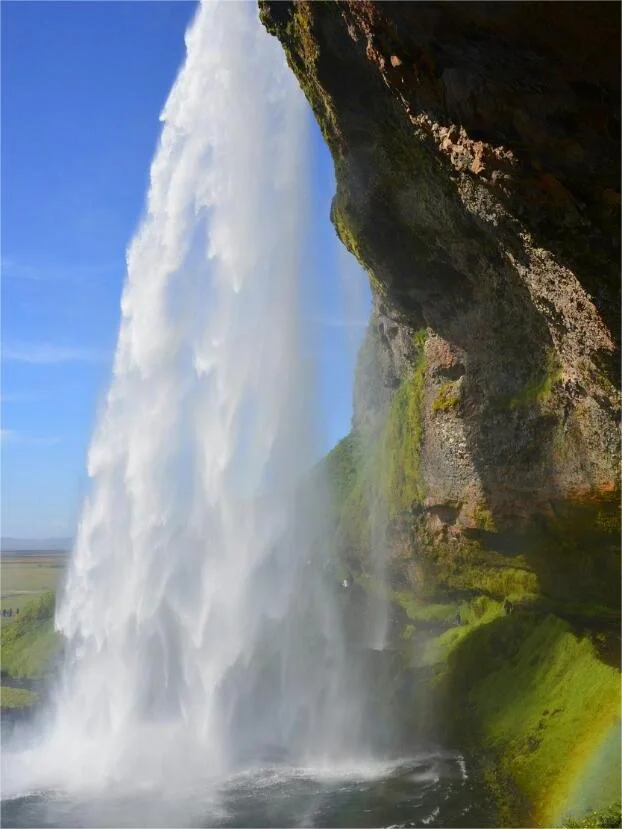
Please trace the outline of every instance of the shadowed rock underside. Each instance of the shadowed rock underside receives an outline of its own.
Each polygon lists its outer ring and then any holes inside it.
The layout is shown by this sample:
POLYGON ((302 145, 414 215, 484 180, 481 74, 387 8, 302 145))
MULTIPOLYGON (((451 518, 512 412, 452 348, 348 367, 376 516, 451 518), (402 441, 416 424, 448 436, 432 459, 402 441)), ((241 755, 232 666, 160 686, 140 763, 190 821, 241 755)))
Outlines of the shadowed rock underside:
POLYGON ((446 622, 462 615, 462 630, 441 633, 442 656, 430 658, 439 700, 468 699, 453 733, 467 730, 496 756, 514 754, 498 767, 528 800, 524 819, 550 820, 572 801, 571 790, 619 716, 620 521, 619 517, 620 311, 620 5, 615 3, 259 2, 262 21, 279 40, 315 114, 334 159, 337 186, 331 217, 340 239, 369 272, 374 308, 357 370, 353 432, 326 460, 336 485, 341 564, 358 584, 370 587, 370 498, 384 502, 388 589, 395 601, 397 644, 418 639, 433 606, 446 622), (537 665, 566 658, 567 679, 578 688, 588 674, 600 676, 591 731, 574 700, 564 702, 565 713, 549 717, 557 686, 537 665), (524 728, 485 705, 496 681, 500 694, 524 684, 521 712, 524 728), (539 775, 522 773, 521 761, 539 770, 539 775))

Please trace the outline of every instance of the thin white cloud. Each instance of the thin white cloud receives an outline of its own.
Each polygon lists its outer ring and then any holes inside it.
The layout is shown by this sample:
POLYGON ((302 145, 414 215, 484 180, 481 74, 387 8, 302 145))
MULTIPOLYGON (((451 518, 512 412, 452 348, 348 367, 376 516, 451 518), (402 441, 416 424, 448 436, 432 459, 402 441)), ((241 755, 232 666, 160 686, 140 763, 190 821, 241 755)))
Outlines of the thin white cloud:
POLYGON ((14 343, 2 347, 2 360, 6 362, 19 362, 32 364, 47 365, 72 362, 100 362, 106 358, 106 354, 99 349, 76 347, 70 347, 41 343, 14 343))

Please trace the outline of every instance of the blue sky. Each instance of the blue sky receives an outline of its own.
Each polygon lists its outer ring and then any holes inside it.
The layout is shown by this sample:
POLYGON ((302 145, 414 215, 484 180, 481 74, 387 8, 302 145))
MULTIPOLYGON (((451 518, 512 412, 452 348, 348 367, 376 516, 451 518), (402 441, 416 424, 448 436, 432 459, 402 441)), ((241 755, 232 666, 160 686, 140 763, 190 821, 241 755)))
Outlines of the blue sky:
MULTIPOLYGON (((148 180, 149 166, 160 131, 159 114, 184 56, 183 34, 194 13, 194 3, 178 2, 2 2, 2 23, 2 535, 37 537, 72 534, 87 484, 85 458, 97 408, 106 388, 118 326, 125 251, 140 217, 148 180)), ((314 184, 310 229, 316 251, 316 280, 311 291, 320 333, 317 352, 324 449, 349 430, 353 360, 369 301, 365 279, 347 253, 336 254, 328 213, 334 187, 330 159, 314 124, 311 160, 314 184), (354 294, 345 309, 337 275, 345 269, 354 294)))

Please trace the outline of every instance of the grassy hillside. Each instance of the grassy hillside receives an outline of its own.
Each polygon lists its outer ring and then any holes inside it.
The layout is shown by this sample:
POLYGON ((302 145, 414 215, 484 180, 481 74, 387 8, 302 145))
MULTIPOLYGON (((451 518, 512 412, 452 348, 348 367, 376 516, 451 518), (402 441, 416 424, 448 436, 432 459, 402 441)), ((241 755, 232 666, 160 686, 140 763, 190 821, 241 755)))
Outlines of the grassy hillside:
POLYGON ((2 675, 16 679, 38 679, 43 677, 58 648, 59 640, 54 628, 55 593, 47 592, 28 603, 18 617, 10 623, 3 624, 0 635, 1 651, 0 650, 2 675))
POLYGON ((0 560, 0 581, 2 590, 0 611, 12 609, 13 613, 19 608, 20 612, 31 599, 49 591, 55 592, 64 574, 67 559, 66 555, 58 553, 25 554, 3 554, 0 560))

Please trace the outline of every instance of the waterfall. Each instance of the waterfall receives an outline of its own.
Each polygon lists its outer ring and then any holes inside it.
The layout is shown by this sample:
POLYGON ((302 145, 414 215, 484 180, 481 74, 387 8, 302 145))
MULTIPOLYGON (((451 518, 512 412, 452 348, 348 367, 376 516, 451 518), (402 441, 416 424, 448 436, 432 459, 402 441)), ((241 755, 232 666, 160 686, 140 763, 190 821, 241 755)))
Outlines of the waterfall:
POLYGON ((259 25, 254 4, 204 2, 186 35, 187 57, 164 108, 160 142, 152 164, 144 217, 128 250, 122 316, 111 384, 95 430, 87 464, 91 481, 56 622, 66 641, 64 663, 42 743, 12 758, 7 777, 38 776, 37 786, 94 789, 110 784, 165 789, 194 774, 213 778, 273 753, 304 761, 340 760, 360 746, 362 707, 357 704, 357 684, 340 637, 333 593, 338 590, 327 575, 330 553, 321 534, 322 489, 306 474, 313 459, 314 440, 300 301, 306 212, 307 106, 277 43, 259 25))

